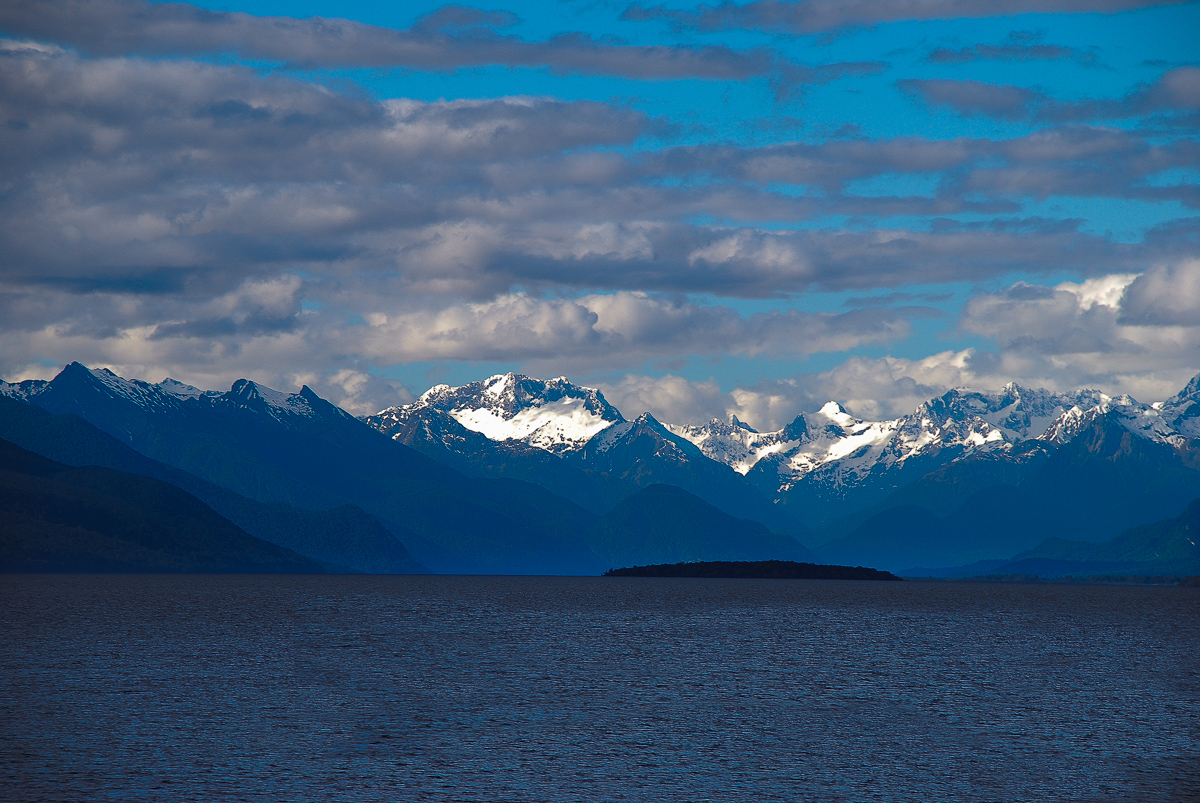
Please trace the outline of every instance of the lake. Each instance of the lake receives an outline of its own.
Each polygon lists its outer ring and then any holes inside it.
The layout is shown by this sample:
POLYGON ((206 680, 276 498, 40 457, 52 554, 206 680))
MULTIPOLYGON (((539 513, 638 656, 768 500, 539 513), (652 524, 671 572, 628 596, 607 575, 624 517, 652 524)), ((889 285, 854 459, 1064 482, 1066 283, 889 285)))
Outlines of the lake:
POLYGON ((619 801, 1175 801, 1200 799, 1200 588, 1122 586, 613 578, 282 576, 8 576, 0 578, 0 799, 19 801, 619 801))

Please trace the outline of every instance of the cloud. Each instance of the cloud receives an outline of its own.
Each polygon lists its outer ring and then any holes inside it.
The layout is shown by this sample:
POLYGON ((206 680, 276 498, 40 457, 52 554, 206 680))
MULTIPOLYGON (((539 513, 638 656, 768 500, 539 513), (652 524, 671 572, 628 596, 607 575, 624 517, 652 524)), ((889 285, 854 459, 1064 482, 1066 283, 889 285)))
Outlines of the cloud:
POLYGON ((806 195, 815 212, 884 217, 891 214, 946 215, 970 211, 988 214, 1013 212, 1021 208, 1011 200, 1029 196, 1043 198, 1051 194, 1134 198, 1173 199, 1189 205, 1195 202, 1195 184, 1165 185, 1151 180, 1165 169, 1190 167, 1200 156, 1196 141, 1187 138, 1151 137, 1142 132, 1113 127, 1062 125, 1039 129, 1027 135, 1009 139, 958 138, 940 141, 911 137, 882 140, 857 139, 738 148, 723 145, 670 148, 648 158, 647 168, 694 181, 719 179, 747 184, 788 184, 811 189, 821 200, 806 195), (911 197, 855 195, 851 185, 856 181, 876 177, 926 177, 939 179, 932 195, 911 197))
POLYGON ((972 370, 976 351, 968 349, 956 351, 943 351, 917 360, 889 356, 880 358, 852 357, 830 370, 796 379, 796 385, 805 388, 809 409, 824 400, 837 400, 859 417, 870 420, 890 419, 910 413, 922 403, 954 387, 971 386, 983 388, 995 387, 993 377, 972 370))
POLYGON ((1200 326, 1200 260, 1192 259, 1177 263, 1156 265, 1140 275, 1126 287, 1121 301, 1119 322, 1123 324, 1150 326, 1178 326, 1193 327, 1200 326))
POLYGON ((982 115, 1007 119, 1020 119, 1031 115, 1034 105, 1044 98, 1041 93, 1019 87, 993 84, 974 80, 948 79, 905 79, 896 83, 901 90, 915 96, 932 105, 945 105, 964 115, 982 115))
POLYGON ((670 374, 657 377, 628 374, 615 381, 597 383, 606 398, 629 419, 647 411, 664 423, 699 423, 715 418, 727 420, 733 397, 722 390, 715 380, 694 381, 670 374))
POLYGON ((832 399, 862 418, 877 420, 892 418, 912 412, 919 404, 956 386, 962 386, 980 378, 970 370, 972 350, 939 353, 920 360, 852 357, 828 371, 780 379, 766 379, 725 392, 715 380, 691 380, 672 374, 653 376, 628 373, 616 380, 596 382, 605 395, 628 417, 647 410, 661 421, 674 424, 699 424, 715 418, 727 422, 733 416, 760 432, 776 431, 789 423, 803 411, 815 411, 832 399))
POLYGON ((959 323, 965 330, 994 339, 996 347, 949 350, 918 358, 851 356, 830 370, 762 381, 723 392, 714 382, 693 382, 674 376, 655 378, 630 374, 604 388, 612 398, 629 398, 670 422, 696 422, 735 415, 763 432, 784 426, 800 411, 818 409, 826 400, 838 400, 860 418, 885 419, 907 414, 925 401, 958 386, 995 391, 1010 381, 1062 391, 1088 387, 1114 394, 1128 393, 1144 401, 1158 401, 1172 395, 1200 370, 1200 263, 1193 259, 1156 266, 1140 274, 1117 274, 1049 286, 1017 283, 997 293, 981 293, 968 301, 959 323))
POLYGON ((206 389, 226 389, 238 378, 251 378, 281 390, 294 391, 305 383, 331 401, 356 414, 367 414, 414 397, 401 383, 380 376, 358 355, 337 350, 336 327, 316 310, 302 309, 306 288, 300 276, 286 275, 264 280, 250 279, 228 292, 211 298, 177 295, 152 295, 108 292, 73 293, 44 289, 35 293, 3 288, 0 296, 0 376, 7 380, 51 377, 66 363, 76 359, 94 367, 107 367, 126 377, 157 381, 169 376, 206 389))
POLYGON ((846 214, 856 217, 1016 213, 1021 198, 1052 192, 1195 201, 1195 188, 1152 185, 1146 179, 1169 168, 1194 164, 1196 146, 1180 141, 1154 142, 1131 132, 1078 126, 1055 128, 1014 140, 851 140, 746 148, 723 145, 638 150, 637 143, 661 124, 636 110, 614 104, 526 97, 428 102, 399 99, 376 102, 339 94, 313 84, 197 62, 82 58, 72 53, 21 46, 0 53, 0 118, 23 125, 0 127, 0 146, 24 157, 0 163, 0 177, 9 189, 0 200, 0 277, 16 285, 93 292, 223 294, 250 278, 301 272, 335 286, 374 283, 377 292, 487 299, 514 291, 644 290, 754 297, 780 295, 816 288, 865 288, 923 281, 977 280, 1017 270, 1035 275, 1055 269, 1102 273, 1141 268, 1170 256, 1192 237, 1186 225, 1149 233, 1143 243, 1120 244, 1060 222, 1000 220, 968 226, 935 220, 927 231, 887 227, 765 229, 749 222, 767 219, 795 223, 846 214), (917 197, 856 195, 848 188, 859 178, 914 174, 941 177, 935 194, 917 197), (809 188, 800 193, 781 192, 780 183, 809 188))
POLYGON ((353 413, 364 414, 412 397, 404 385, 381 377, 378 369, 400 363, 453 360, 523 364, 536 374, 591 374, 640 366, 647 360, 692 356, 799 356, 903 339, 909 334, 909 318, 929 314, 921 308, 852 310, 844 313, 810 313, 788 310, 743 315, 729 307, 633 293, 585 296, 577 299, 538 299, 522 294, 507 295, 486 303, 452 305, 435 311, 426 308, 429 299, 416 300, 410 309, 380 311, 389 301, 376 295, 359 324, 347 324, 333 297, 329 308, 304 303, 321 289, 294 275, 267 280, 252 279, 213 299, 119 293, 0 293, 0 312, 7 324, 0 329, 0 375, 9 380, 55 373, 60 365, 75 359, 154 382, 168 375, 201 387, 223 388, 244 375, 286 391, 306 384, 353 413))
POLYGON ((1137 86, 1120 99, 1087 98, 1075 101, 1060 101, 1039 90, 963 79, 903 79, 896 84, 903 91, 933 105, 945 105, 966 116, 982 115, 1005 119, 1021 119, 1052 123, 1117 120, 1153 115, 1167 115, 1167 121, 1180 126, 1193 126, 1200 111, 1200 67, 1188 65, 1167 70, 1155 81, 1137 86))
POLYGON ((258 281, 250 280, 235 290, 203 304, 184 321, 161 321, 155 327, 150 339, 183 338, 203 338, 212 340, 223 337, 247 338, 265 334, 289 332, 299 327, 302 314, 299 294, 302 284, 300 277, 293 275, 258 281))
POLYGON ((852 310, 844 313, 809 313, 792 310, 766 312, 743 316, 728 306, 699 304, 637 292, 624 292, 569 299, 537 299, 524 294, 505 295, 489 302, 451 306, 437 311, 419 310, 395 314, 368 312, 369 331, 351 333, 360 352, 381 364, 448 359, 523 362, 533 360, 552 365, 566 361, 592 367, 620 368, 648 359, 692 355, 782 356, 847 350, 866 343, 891 341, 909 334, 909 317, 930 314, 922 308, 852 310))
POLYGON ((1186 185, 1150 187, 1148 179, 1163 171, 1184 165, 1195 157, 1195 144, 1187 141, 1155 144, 1121 129, 1084 126, 1061 126, 1035 132, 1025 137, 996 143, 993 151, 996 157, 989 165, 982 160, 957 174, 952 180, 958 192, 997 196, 1045 198, 1052 195, 1140 197, 1156 194, 1161 198, 1172 196, 1186 202, 1186 185))
MULTIPOLYGON (((485 303, 421 310, 365 313, 363 323, 346 326, 336 309, 308 308, 303 301, 318 290, 296 275, 250 281, 213 300, 107 293, 0 293, 0 375, 9 380, 51 375, 72 358, 154 382, 168 375, 203 387, 223 388, 245 375, 287 391, 305 385, 358 415, 412 399, 409 387, 379 375, 379 368, 405 361, 505 361, 540 375, 597 376, 683 355, 795 357, 900 342, 908 335, 908 316, 922 311, 885 309, 835 315, 789 311, 743 315, 728 307, 634 293, 585 296, 577 299, 542 299, 516 294, 485 303)), ((598 383, 611 400, 630 415, 647 410, 668 423, 690 423, 735 415, 761 431, 780 428, 802 410, 814 410, 832 398, 862 417, 885 418, 903 414, 953 386, 995 390, 1008 381, 1063 390, 1090 386, 1156 401, 1177 391, 1200 366, 1200 267, 1187 260, 1157 266, 1140 274, 1121 274, 1053 285, 1017 284, 969 299, 959 323, 964 330, 991 339, 996 346, 944 351, 919 359, 854 355, 827 371, 722 388, 716 381, 632 373, 598 383)))
POLYGON ((941 47, 933 49, 926 57, 927 62, 938 64, 958 64, 985 61, 1072 60, 1085 65, 1094 66, 1097 62, 1095 52, 1057 45, 1043 44, 1044 33, 1031 31, 1014 31, 1009 33, 1006 43, 998 45, 977 44, 957 49, 941 47))
POLYGON ((1118 330, 1119 300, 1126 286, 1135 279, 1135 275, 1113 275, 1090 280, 1081 284, 1064 283, 1054 287, 1017 283, 1000 293, 981 295, 970 300, 963 311, 962 324, 968 331, 994 338, 1004 350, 1047 355, 1103 354, 1118 351, 1137 350, 1137 345, 1118 330))
MULTIPOLYGON (((1192 358, 1187 293, 1200 234, 1200 218, 1182 218, 1144 230, 1142 241, 1124 243, 1082 230, 1080 222, 1025 217, 1021 202, 1054 194, 1193 201, 1186 184, 1168 185, 1155 177, 1196 164, 1196 144, 1184 138, 1089 125, 1055 125, 1014 139, 845 139, 740 148, 729 144, 662 147, 653 137, 674 135, 670 126, 623 104, 521 97, 430 102, 350 96, 314 84, 227 65, 170 59, 88 57, 51 45, 10 41, 0 48, 0 147, 23 158, 0 161, 0 370, 11 376, 75 359, 157 381, 166 375, 217 388, 247 375, 287 390, 304 382, 357 412, 409 392, 378 375, 403 361, 503 361, 523 364, 538 373, 598 374, 699 358, 778 359, 900 343, 927 308, 866 305, 838 314, 789 311, 790 295, 823 290, 911 289, 938 282, 991 282, 1019 271, 1028 285, 979 297, 959 326, 998 343, 969 357, 970 376, 1104 376, 1106 359, 1130 377, 1145 377, 1140 360, 1172 377, 1192 358), (1082 278, 1137 273, 1122 299, 1081 311, 1078 292, 1063 285, 1039 287, 1037 277, 1067 272, 1082 278), (933 188, 915 196, 859 193, 859 181, 913 178, 933 188), (772 298, 777 311, 746 315, 720 298, 772 298)), ((776 425, 851 374, 849 362, 841 375, 742 385, 721 397, 724 412, 776 425)), ((1145 90, 1147 109, 1188 100, 1190 73, 1171 73, 1145 90)), ((911 401, 909 363, 885 398, 911 401)), ((474 12, 453 12, 428 22, 430 26, 468 25, 474 12)), ((690 410, 712 412, 718 398, 700 389, 690 410)))
POLYGON ((621 17, 630 20, 665 20, 677 27, 708 31, 750 29, 809 34, 899 21, 999 17, 1038 13, 1113 13, 1140 8, 1174 4, 1186 0, 1016 0, 999 4, 989 0, 838 0, 756 0, 741 5, 726 1, 714 6, 701 5, 695 11, 636 5, 630 6, 621 17))
MULTIPOLYGON (((1144 402, 1160 401, 1178 392, 1200 369, 1200 339, 1192 329, 1186 332, 1158 330, 1161 337, 1141 337, 1126 342, 1126 352, 1111 351, 1070 354, 1042 354, 1021 347, 992 350, 973 348, 943 351, 919 358, 853 356, 828 371, 762 384, 790 402, 790 409, 812 410, 828 399, 839 401, 858 417, 876 420, 893 418, 913 412, 924 401, 958 387, 993 392, 1014 381, 1027 387, 1043 387, 1060 392, 1092 387, 1113 395, 1127 393, 1144 402)), ((778 427, 784 418, 776 417, 772 426, 778 427)))
POLYGON ((977 295, 965 305, 959 324, 964 330, 986 336, 996 343, 997 351, 974 354, 974 375, 1003 376, 1063 388, 1086 386, 1113 389, 1153 401, 1172 387, 1177 388, 1200 369, 1200 274, 1194 257, 1154 266, 1141 274, 1118 274, 1048 286, 1018 283, 1000 292, 977 295))
POLYGON ((743 80, 765 76, 785 85, 825 80, 823 73, 785 61, 767 48, 736 50, 722 46, 641 46, 596 39, 582 32, 562 33, 536 43, 501 32, 516 22, 514 14, 447 5, 423 17, 408 29, 399 30, 334 18, 259 17, 243 13, 213 11, 182 2, 145 2, 141 0, 13 0, 0 5, 0 29, 14 35, 66 44, 93 55, 198 56, 229 53, 243 59, 280 62, 299 67, 398 67, 444 71, 473 66, 546 67, 557 73, 617 76, 642 80, 671 79, 743 80))
POLYGON ((415 400, 416 396, 400 382, 358 370, 343 368, 324 373, 296 374, 293 378, 293 384, 306 384, 313 388, 319 395, 345 410, 357 416, 371 415, 390 406, 408 404, 415 400))
POLYGON ((612 403, 628 418, 647 411, 663 422, 671 424, 699 424, 715 419, 728 422, 733 416, 760 432, 776 431, 789 423, 803 410, 816 409, 828 399, 815 402, 815 397, 795 380, 765 380, 752 387, 738 387, 725 392, 714 379, 692 380, 673 374, 654 376, 630 373, 613 380, 594 382, 612 403))

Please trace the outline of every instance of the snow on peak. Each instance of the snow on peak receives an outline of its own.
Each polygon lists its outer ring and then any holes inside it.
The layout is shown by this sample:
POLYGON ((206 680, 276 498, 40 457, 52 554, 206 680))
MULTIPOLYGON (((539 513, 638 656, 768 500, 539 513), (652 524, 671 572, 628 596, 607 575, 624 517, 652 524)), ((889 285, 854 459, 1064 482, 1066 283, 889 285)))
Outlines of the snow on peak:
POLYGON ((770 433, 759 433, 734 417, 727 423, 716 418, 703 425, 664 425, 668 431, 689 441, 708 457, 728 465, 739 473, 745 475, 762 459, 797 445, 799 441, 788 438, 790 428, 770 433))
POLYGON ((184 399, 198 398, 207 395, 214 395, 218 392, 212 391, 206 391, 170 378, 166 378, 156 385, 161 390, 166 393, 177 398, 184 399))
POLYGON ((494 441, 515 441, 558 454, 579 449, 598 432, 624 420, 618 410, 610 405, 598 390, 573 384, 564 377, 544 380, 508 372, 457 387, 442 384, 431 388, 412 404, 387 409, 367 419, 374 426, 385 427, 431 409, 447 413, 463 426, 494 441))
POLYGON ((247 379, 239 379, 232 385, 229 393, 223 396, 243 407, 261 407, 267 414, 281 423, 290 418, 301 417, 314 418, 315 412, 307 394, 303 393, 288 394, 247 379))
POLYGON ((282 423, 298 417, 312 418, 317 414, 313 402, 319 399, 308 387, 295 394, 284 393, 247 379, 238 379, 227 392, 201 389, 170 378, 154 383, 124 378, 107 368, 91 369, 77 362, 69 363, 52 381, 29 381, 13 385, 0 384, 0 393, 19 397, 36 404, 42 394, 62 392, 73 398, 82 398, 90 393, 97 393, 132 404, 149 412, 172 412, 189 409, 193 405, 231 405, 263 412, 282 423))
MULTIPOLYGON (((1112 400, 1095 390, 1060 393, 1008 383, 1001 391, 993 393, 955 389, 921 404, 913 413, 893 420, 869 421, 858 419, 837 402, 828 402, 815 412, 802 414, 781 430, 759 434, 717 421, 697 426, 670 425, 669 430, 695 444, 704 454, 746 474, 759 465, 771 475, 778 475, 781 489, 814 472, 838 482, 900 465, 917 456, 943 455, 942 459, 955 460, 981 452, 1010 451, 1014 444, 1027 440, 1061 438, 1078 429, 1078 424, 1062 424, 1072 410, 1087 410, 1101 404, 1120 411, 1125 425, 1145 437, 1160 437, 1165 415, 1154 416, 1152 409, 1131 399, 1112 400)), ((1200 410, 1198 406, 1195 426, 1200 432, 1200 410)))
POLYGON ((36 396, 49 384, 48 380, 33 379, 10 383, 0 381, 0 395, 7 396, 24 401, 29 401, 36 396))
POLYGON ((1177 394, 1156 407, 1166 425, 1183 437, 1191 439, 1200 438, 1200 374, 1194 378, 1177 394))
POLYGON ((612 425, 598 432, 588 443, 589 448, 598 453, 607 451, 621 441, 629 432, 635 428, 636 423, 624 421, 612 425))
MULTIPOLYGON (((437 384, 432 386, 423 394, 418 398, 417 402, 426 402, 431 399, 435 399, 447 391, 452 390, 451 386, 444 384, 437 384)), ((401 409, 400 407, 386 408, 392 410, 401 409)))
POLYGON ((128 401, 147 410, 165 410, 174 409, 179 403, 179 399, 164 390, 158 385, 135 379, 125 379, 107 368, 91 369, 77 362, 71 362, 58 375, 45 386, 44 392, 56 387, 71 387, 80 384, 100 390, 108 396, 128 401))
POLYGON ((819 414, 839 424, 849 424, 856 423, 855 419, 836 401, 829 401, 819 409, 819 414))
POLYGON ((494 397, 502 397, 506 388, 511 381, 515 380, 515 374, 511 373, 494 376, 485 381, 485 392, 494 397))

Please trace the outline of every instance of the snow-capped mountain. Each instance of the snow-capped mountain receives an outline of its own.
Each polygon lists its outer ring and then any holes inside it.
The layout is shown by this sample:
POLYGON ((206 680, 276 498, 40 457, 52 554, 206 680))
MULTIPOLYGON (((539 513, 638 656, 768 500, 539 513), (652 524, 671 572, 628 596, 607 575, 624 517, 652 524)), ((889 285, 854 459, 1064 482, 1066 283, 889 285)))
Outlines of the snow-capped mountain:
POLYGON ((493 476, 533 480, 593 510, 602 499, 607 507, 639 488, 663 482, 687 489, 730 515, 757 520, 788 534, 804 529, 734 471, 707 457, 689 441, 673 433, 647 413, 630 422, 596 390, 576 385, 563 378, 542 380, 509 373, 459 387, 435 386, 410 405, 389 408, 363 420, 388 436, 462 470, 493 476), (561 486, 565 480, 576 486, 573 492, 561 486))
POLYGON ((410 428, 416 420, 431 428, 446 429, 436 423, 440 413, 449 416, 466 429, 481 434, 492 441, 532 447, 559 454, 579 449, 599 432, 624 419, 619 411, 607 402, 598 390, 575 385, 563 377, 545 380, 507 373, 462 386, 436 385, 411 404, 389 408, 365 419, 373 426, 386 434, 395 434, 410 428))
MULTIPOLYGON (((1021 444, 1044 443, 1048 448, 1069 440, 1097 416, 1109 417, 1139 437, 1176 446, 1200 434, 1200 376, 1174 398, 1157 404, 1143 404, 1125 396, 1113 398, 1093 389, 1061 393, 1009 383, 997 393, 955 389, 920 405, 912 414, 875 422, 857 418, 835 401, 800 415, 780 431, 759 432, 737 419, 696 424, 652 424, 695 446, 703 457, 734 469, 772 497, 781 498, 799 484, 842 490, 870 484, 879 492, 950 463, 986 454, 1023 460, 1040 452, 1032 446, 1016 449, 1021 444)), ((515 451, 536 449, 571 458, 574 463, 606 472, 605 445, 620 441, 635 427, 597 391, 575 385, 563 378, 543 380, 507 373, 459 387, 434 386, 413 404, 390 408, 366 419, 372 426, 407 443, 436 441, 452 452, 479 451, 479 435, 487 439, 487 448, 515 451)), ((660 436, 659 447, 679 455, 657 455, 676 462, 694 460, 660 436)))
MULTIPOLYGON (((177 413, 200 408, 238 408, 263 414, 284 425, 295 424, 301 419, 312 419, 325 415, 351 416, 321 399, 305 385, 298 393, 287 394, 246 379, 236 380, 228 392, 200 389, 169 378, 157 383, 122 378, 108 369, 90 369, 74 361, 52 380, 29 380, 18 383, 0 383, 0 393, 58 412, 76 413, 87 419, 99 405, 108 404, 121 412, 120 419, 139 413, 177 413)), ((129 430, 120 435, 131 436, 129 430)))
POLYGON ((1157 408, 1163 419, 1174 433, 1188 439, 1200 439, 1200 375, 1192 379, 1180 392, 1166 401, 1157 408))
POLYGON ((922 404, 913 413, 893 420, 869 421, 856 418, 836 402, 830 402, 814 413, 803 413, 780 431, 760 433, 735 419, 729 425, 716 419, 703 426, 671 426, 672 431, 696 444, 708 457, 723 462, 745 475, 756 469, 778 480, 778 491, 784 491, 807 476, 845 483, 904 464, 914 458, 943 454, 947 461, 982 453, 1011 450, 1016 443, 1043 436, 1073 410, 1093 409, 1107 398, 1095 390, 1062 394, 1010 384, 996 394, 957 389, 922 404))
POLYGON ((29 397, 20 403, 57 416, 75 415, 149 458, 260 503, 336 513, 350 504, 363 510, 422 556, 416 559, 435 571, 482 573, 574 573, 599 571, 584 539, 596 516, 534 483, 469 477, 384 435, 305 388, 294 394, 280 393, 250 380, 237 381, 228 392, 201 391, 174 383, 135 382, 73 363, 47 384, 6 386, 0 392, 29 397))
POLYGON ((607 476, 626 480, 642 488, 661 483, 680 487, 700 497, 724 512, 737 518, 758 521, 776 532, 803 537, 807 533, 803 525, 729 467, 711 459, 692 443, 672 432, 647 412, 633 420, 616 423, 597 433, 581 448, 565 455, 567 461, 607 476))
POLYGON ((1114 397, 1098 394, 1094 404, 1087 406, 1076 406, 1054 421, 1041 438, 1049 442, 1064 443, 1071 440, 1095 421, 1102 419, 1115 423, 1143 439, 1179 448, 1191 440, 1200 438, 1200 376, 1196 376, 1180 392, 1164 402, 1145 404, 1125 395, 1114 397))
POLYGON ((580 571, 596 559, 587 540, 595 521, 645 489, 661 483, 683 489, 735 519, 750 519, 816 548, 827 561, 901 567, 951 565, 980 558, 1008 558, 1049 534, 1080 540, 1108 538, 1129 527, 1174 515, 1200 493, 1200 376, 1168 400, 1151 404, 1090 390, 1061 393, 1010 384, 996 393, 954 389, 893 420, 862 420, 835 402, 798 416, 780 431, 759 432, 734 418, 701 425, 665 425, 646 413, 629 421, 595 389, 506 373, 460 387, 436 386, 413 403, 358 420, 310 391, 286 394, 245 379, 225 391, 202 390, 171 379, 152 384, 72 363, 53 379, 0 385, 5 404, 77 415, 148 457, 261 503, 325 510, 354 504, 415 545, 416 557, 437 571, 580 571))

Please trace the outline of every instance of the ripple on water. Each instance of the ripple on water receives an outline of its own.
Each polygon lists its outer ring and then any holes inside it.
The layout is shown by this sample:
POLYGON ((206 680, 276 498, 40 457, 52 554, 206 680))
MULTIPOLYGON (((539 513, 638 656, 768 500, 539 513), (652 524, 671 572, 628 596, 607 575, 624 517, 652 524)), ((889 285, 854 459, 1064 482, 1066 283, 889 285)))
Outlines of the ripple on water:
POLYGON ((0 613, 0 798, 19 800, 456 800, 1169 801, 1193 799, 1200 788, 1200 589, 1142 587, 663 579, 644 578, 7 576, 0 613))

